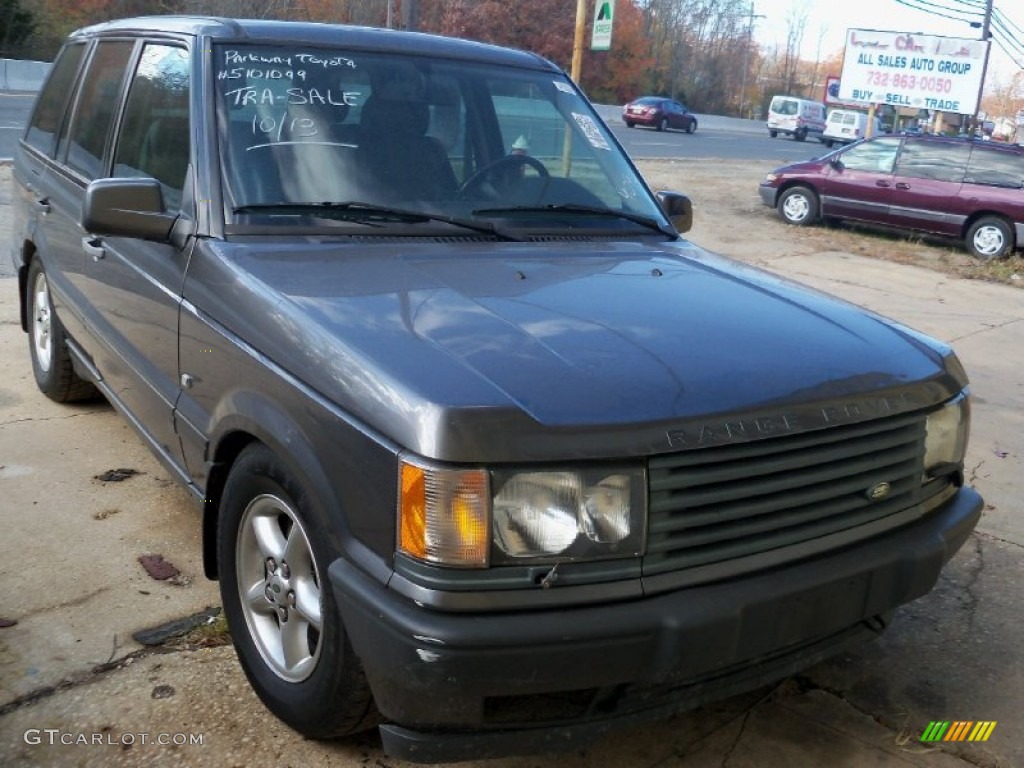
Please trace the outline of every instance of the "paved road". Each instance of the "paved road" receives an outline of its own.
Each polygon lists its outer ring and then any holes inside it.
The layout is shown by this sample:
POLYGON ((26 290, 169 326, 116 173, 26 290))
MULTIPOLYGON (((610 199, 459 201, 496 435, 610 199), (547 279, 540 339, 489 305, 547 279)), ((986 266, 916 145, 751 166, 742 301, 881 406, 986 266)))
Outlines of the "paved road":
POLYGON ((17 142, 21 135, 27 122, 36 94, 12 93, 0 92, 0 159, 13 157, 17 142))
MULTIPOLYGON (((698 131, 691 135, 680 131, 658 132, 652 129, 640 128, 628 129, 621 120, 621 106, 597 105, 598 112, 632 158, 703 158, 716 157, 759 160, 774 159, 780 164, 811 158, 826 152, 825 146, 816 141, 799 142, 782 138, 773 140, 768 137, 764 123, 710 115, 699 115, 698 131)), ((34 102, 34 94, 0 93, 0 159, 12 157, 34 102)))
POLYGON ((770 139, 763 122, 711 115, 698 115, 698 129, 693 135, 680 131, 659 132, 653 129, 638 127, 629 130, 621 119, 621 106, 597 105, 598 112, 626 150, 635 159, 727 158, 731 159, 776 160, 779 165, 812 158, 825 153, 828 149, 816 140, 797 142, 788 138, 770 139))

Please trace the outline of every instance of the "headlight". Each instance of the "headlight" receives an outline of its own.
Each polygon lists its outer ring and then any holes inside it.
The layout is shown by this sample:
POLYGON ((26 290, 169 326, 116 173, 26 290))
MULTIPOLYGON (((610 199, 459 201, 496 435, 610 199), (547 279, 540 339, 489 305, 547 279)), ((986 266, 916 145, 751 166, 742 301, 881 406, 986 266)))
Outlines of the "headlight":
POLYGON ((603 559, 641 555, 645 538, 646 494, 643 471, 635 467, 540 472, 536 471, 512 471, 456 470, 424 467, 404 461, 401 466, 398 550, 423 561, 455 566, 482 567, 493 564, 603 559))
POLYGON ((767 173, 763 182, 768 183, 773 183, 778 179, 778 175, 773 173, 767 173))
POLYGON ((967 444, 970 416, 969 399, 965 392, 956 398, 927 416, 924 466, 926 480, 949 473, 962 467, 967 444))

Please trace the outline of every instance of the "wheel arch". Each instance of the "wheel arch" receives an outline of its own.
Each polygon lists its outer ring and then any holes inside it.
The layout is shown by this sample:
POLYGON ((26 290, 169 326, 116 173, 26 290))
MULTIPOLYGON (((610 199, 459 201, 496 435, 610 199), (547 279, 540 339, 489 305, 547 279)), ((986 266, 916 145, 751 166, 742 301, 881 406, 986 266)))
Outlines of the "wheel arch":
POLYGON ((811 182, 801 179, 790 179, 780 184, 776 191, 773 204, 777 205, 779 200, 784 193, 795 187, 801 187, 806 189, 813 193, 817 199, 820 207, 821 193, 819 189, 811 182))
POLYGON ((982 219, 987 218, 996 218, 1002 220, 1008 227, 1014 239, 1014 248, 1020 247, 1020 241, 1018 234, 1020 229, 1015 223, 1012 218, 998 211, 990 210, 973 211, 965 220, 960 233, 960 239, 966 238, 968 232, 973 225, 982 219))
MULTIPOLYGON (((324 521, 333 551, 343 553, 379 578, 386 579, 391 573, 390 565, 383 569, 379 554, 352 533, 358 506, 367 503, 366 483, 360 483, 360 455, 369 458, 364 446, 364 451, 352 451, 351 446, 366 436, 397 463, 397 451, 375 440, 350 422, 346 425, 332 413, 319 413, 315 405, 307 402, 305 409, 287 409, 265 393, 248 390, 234 393, 220 408, 231 412, 216 414, 207 452, 207 475, 203 502, 202 541, 204 573, 210 579, 218 579, 217 530, 224 488, 231 471, 242 452, 253 443, 262 444, 283 462, 306 494, 309 502, 324 521), (334 429, 353 429, 349 439, 339 438, 334 429), (338 445, 347 446, 340 453, 335 450, 338 445), (330 430, 324 431, 323 425, 331 422, 330 430)), ((377 476, 377 501, 397 493, 397 474, 387 472, 388 489, 379 489, 380 473, 363 473, 377 476)), ((385 524, 394 525, 393 517, 385 524)))
POLYGON ((209 466, 205 494, 203 501, 202 538, 202 553, 204 573, 208 579, 215 580, 219 579, 219 565, 217 555, 217 524, 223 492, 228 476, 238 457, 248 445, 261 442, 255 435, 243 430, 228 432, 211 452, 213 459, 209 466))
POLYGON ((19 312, 20 324, 23 331, 28 333, 29 329, 28 322, 27 288, 28 273, 32 263, 37 254, 38 250, 33 242, 25 239, 21 248, 21 262, 16 268, 16 275, 18 283, 19 301, 19 312))
POLYGON ((348 536, 337 537, 339 521, 344 521, 344 514, 329 514, 330 510, 337 509, 340 502, 315 450, 305 437, 305 433, 285 410, 260 393, 235 393, 231 403, 237 411, 219 420, 215 434, 211 437, 209 454, 212 458, 208 465, 202 528, 204 572, 209 579, 218 579, 219 565, 217 558, 217 529, 224 487, 239 456, 250 444, 262 444, 283 462, 301 485, 313 505, 332 523, 331 530, 340 551, 340 541, 348 536))

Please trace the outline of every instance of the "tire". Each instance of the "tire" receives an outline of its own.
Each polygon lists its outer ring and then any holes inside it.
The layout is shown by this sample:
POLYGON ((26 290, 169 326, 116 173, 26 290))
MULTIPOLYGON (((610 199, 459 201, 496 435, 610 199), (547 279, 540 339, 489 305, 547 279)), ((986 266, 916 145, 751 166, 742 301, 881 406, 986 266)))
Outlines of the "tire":
POLYGON ((769 137, 773 139, 777 137, 778 133, 777 131, 773 130, 769 130, 769 137))
POLYGON ((667 121, 665 118, 661 118, 658 122, 656 126, 656 130, 660 132, 664 132, 667 127, 667 121))
POLYGON ((257 695, 274 715, 308 738, 330 738, 348 735, 374 726, 380 721, 361 665, 346 636, 326 572, 333 555, 323 520, 314 510, 308 495, 283 462, 264 445, 256 443, 242 451, 228 475, 218 521, 217 540, 222 603, 240 663, 257 695), (293 654, 290 659, 284 649, 287 636, 292 638, 293 654))
POLYGON ((631 121, 626 121, 626 124, 627 128, 633 128, 635 127, 635 123, 631 121))
POLYGON ((794 141, 802 142, 806 140, 807 136, 807 131, 804 127, 796 131, 793 135, 794 141))
POLYGON ((827 148, 831 149, 834 145, 834 144, 833 140, 829 139, 824 139, 823 142, 827 148))
POLYGON ((686 129, 686 133, 690 134, 694 133, 697 129, 698 125, 698 120, 693 120, 687 125, 686 129))
POLYGON ((818 219, 819 205, 817 195, 810 188, 803 186, 795 186, 789 188, 780 195, 777 204, 777 210, 780 216, 786 223, 797 226, 805 226, 813 223, 818 219))
POLYGON ((65 331, 54 309, 49 289, 49 282, 39 257, 31 262, 28 273, 25 297, 28 321, 28 339, 33 372, 37 386, 41 392, 55 402, 68 403, 97 398, 98 392, 91 382, 82 379, 76 373, 67 347, 65 331))
POLYGON ((1005 257, 1013 250, 1015 243, 1012 229, 1006 221, 997 217, 984 217, 975 222, 969 229, 966 236, 966 245, 969 252, 976 258, 983 260, 993 260, 1005 257))

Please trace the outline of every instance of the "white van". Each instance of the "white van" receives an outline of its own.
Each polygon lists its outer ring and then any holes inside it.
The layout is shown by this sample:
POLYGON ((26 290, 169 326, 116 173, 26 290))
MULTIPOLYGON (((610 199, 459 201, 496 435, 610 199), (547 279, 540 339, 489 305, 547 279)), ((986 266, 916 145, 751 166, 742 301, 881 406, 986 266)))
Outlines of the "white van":
MULTIPOLYGON (((843 144, 855 141, 867 136, 868 117, 866 113, 854 110, 834 109, 828 115, 823 136, 824 143, 830 148, 835 144, 843 144)), ((871 135, 877 135, 883 132, 881 122, 877 116, 874 121, 874 129, 871 135)))
POLYGON ((825 127, 825 107, 822 103, 790 96, 776 95, 771 101, 768 112, 767 128, 770 136, 774 138, 780 134, 792 136, 796 141, 803 141, 810 136, 825 141, 822 137, 825 127))

